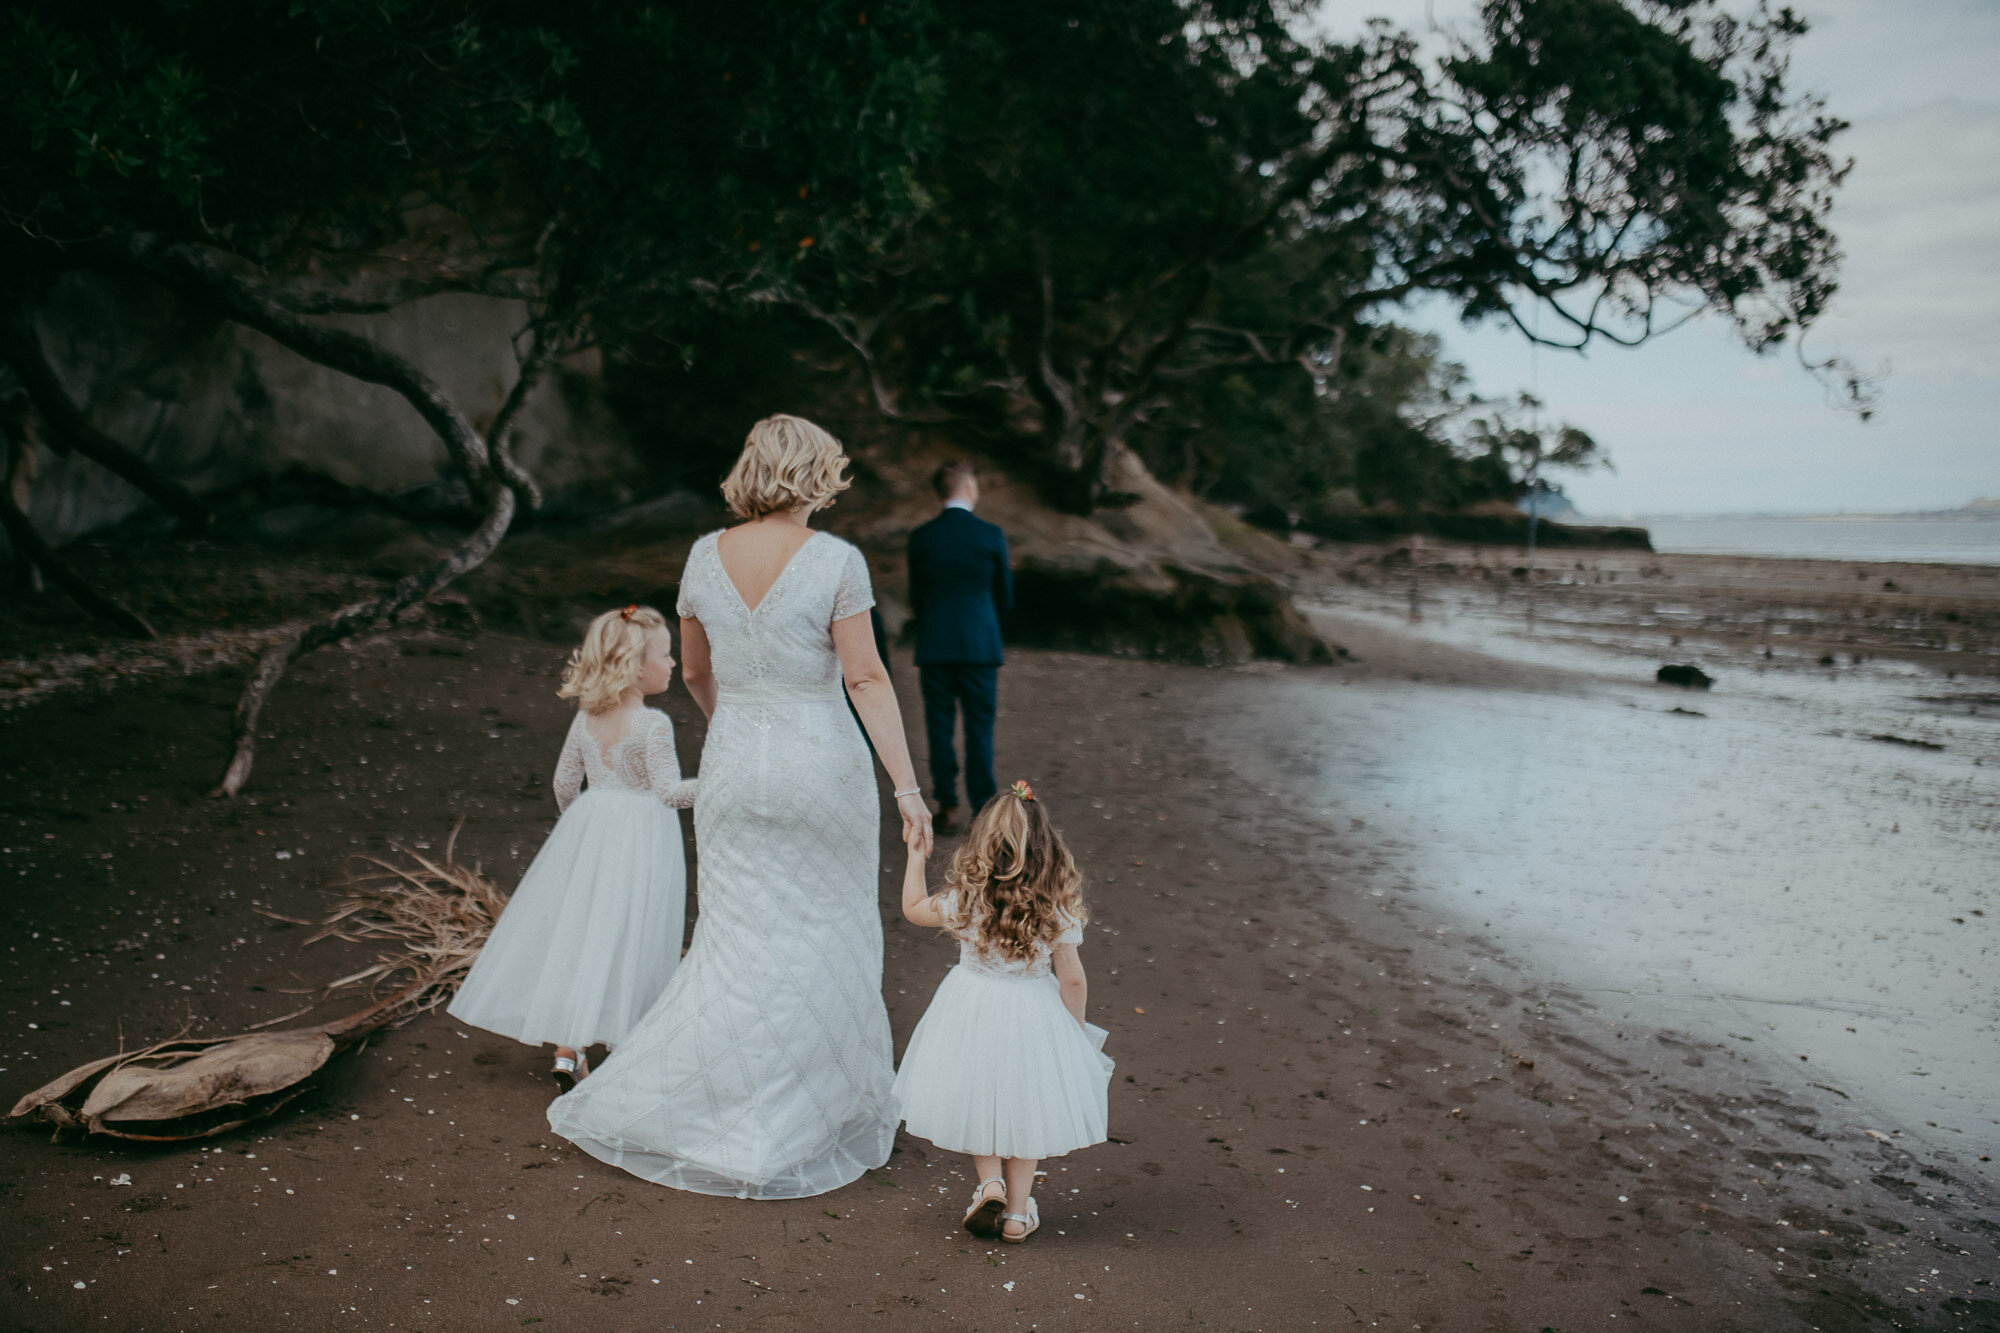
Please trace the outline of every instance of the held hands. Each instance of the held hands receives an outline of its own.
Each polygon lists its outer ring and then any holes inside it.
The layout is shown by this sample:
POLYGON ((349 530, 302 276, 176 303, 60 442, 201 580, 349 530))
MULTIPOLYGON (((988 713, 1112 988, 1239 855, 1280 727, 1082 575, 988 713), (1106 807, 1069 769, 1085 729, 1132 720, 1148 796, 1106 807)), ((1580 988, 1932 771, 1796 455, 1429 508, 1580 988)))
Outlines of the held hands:
POLYGON ((897 798, 897 806, 903 822, 903 840, 915 858, 925 859, 930 855, 934 844, 931 812, 920 793, 911 793, 897 798))

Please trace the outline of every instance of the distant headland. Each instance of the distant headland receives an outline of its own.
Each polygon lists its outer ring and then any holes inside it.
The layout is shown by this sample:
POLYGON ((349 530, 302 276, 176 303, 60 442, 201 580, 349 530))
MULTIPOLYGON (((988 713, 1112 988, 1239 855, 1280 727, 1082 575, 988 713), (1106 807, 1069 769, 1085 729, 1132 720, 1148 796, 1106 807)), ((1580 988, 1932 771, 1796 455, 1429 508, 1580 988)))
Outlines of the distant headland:
POLYGON ((1980 497, 1954 509, 1895 511, 1830 511, 1808 512, 1786 511, 1654 512, 1627 516, 1625 521, 1640 523, 1659 520, 1688 521, 1730 520, 1871 522, 1876 521, 1924 521, 1955 522, 2000 520, 2000 497, 1980 497))

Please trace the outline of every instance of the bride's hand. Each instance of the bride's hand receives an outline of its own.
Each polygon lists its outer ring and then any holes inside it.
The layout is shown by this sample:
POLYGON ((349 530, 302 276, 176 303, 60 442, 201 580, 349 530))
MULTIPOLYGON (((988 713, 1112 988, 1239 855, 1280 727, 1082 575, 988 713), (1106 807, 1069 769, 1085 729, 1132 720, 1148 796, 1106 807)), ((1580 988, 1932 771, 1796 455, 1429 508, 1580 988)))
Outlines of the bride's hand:
POLYGON ((933 848, 933 836, 931 812, 920 793, 912 793, 898 798, 897 805, 903 821, 903 839, 906 845, 920 857, 928 858, 933 848))

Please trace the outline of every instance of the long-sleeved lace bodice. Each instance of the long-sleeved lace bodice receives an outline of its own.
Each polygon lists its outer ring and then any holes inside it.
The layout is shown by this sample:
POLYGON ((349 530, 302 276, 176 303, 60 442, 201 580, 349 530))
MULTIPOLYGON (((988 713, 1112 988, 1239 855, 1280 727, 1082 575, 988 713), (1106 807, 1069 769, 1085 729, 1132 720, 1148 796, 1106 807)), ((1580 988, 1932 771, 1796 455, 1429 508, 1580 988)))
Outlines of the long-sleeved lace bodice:
POLYGON ((624 790, 655 794, 670 808, 691 808, 695 803, 699 779, 681 777, 671 720, 657 709, 640 708, 629 723, 622 739, 606 749, 589 730, 586 713, 579 710, 568 732, 552 783, 559 811, 566 812, 586 782, 593 790, 624 790))

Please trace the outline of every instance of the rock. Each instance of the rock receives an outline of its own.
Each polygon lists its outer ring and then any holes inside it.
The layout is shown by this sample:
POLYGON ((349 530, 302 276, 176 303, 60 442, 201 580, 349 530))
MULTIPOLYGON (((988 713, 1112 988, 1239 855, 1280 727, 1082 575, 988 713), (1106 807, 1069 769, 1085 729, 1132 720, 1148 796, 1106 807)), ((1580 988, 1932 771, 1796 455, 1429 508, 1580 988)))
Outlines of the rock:
POLYGON ((1270 580, 1248 572, 1226 575, 1163 562, 1138 568, 1124 567, 1108 559, 1082 565, 1029 556, 1015 570, 1016 607, 1005 626, 1007 640, 1029 646, 1109 653, 1207 665, 1234 664, 1262 657, 1302 663, 1331 663, 1334 655, 1294 607, 1287 592, 1270 580))
MULTIPOLYGON (((77 271, 55 282, 38 310, 39 332, 58 375, 94 423, 200 496, 215 496, 289 472, 308 473, 339 489, 396 497, 432 484, 448 459, 437 436, 398 394, 307 361, 257 333, 172 298, 147 283, 77 271)), ((380 314, 327 316, 324 323, 364 335, 416 362, 443 385, 475 424, 489 423, 513 383, 517 362, 512 339, 527 318, 521 303, 456 293, 428 297, 380 314)), ((640 470, 639 454, 606 400, 599 357, 591 353, 566 358, 534 391, 517 422, 516 453, 554 501, 627 478, 640 470)), ((27 508, 44 535, 57 545, 153 509, 137 491, 81 454, 46 457, 27 508)), ((313 525, 311 514, 298 512, 266 521, 282 539, 313 525)))
POLYGON ((1714 680, 1697 666, 1689 664, 1668 664, 1660 667, 1656 673, 1656 682, 1691 689, 1710 689, 1714 680))
MULTIPOLYGON (((1112 487, 1130 502, 1085 516, 1053 509, 1028 481, 982 463, 979 514, 1004 528, 1015 568, 1015 607, 1002 626, 1005 639, 1022 645, 1216 665, 1268 658, 1304 663, 1331 663, 1334 653, 1299 613, 1284 585, 1249 565, 1219 538, 1216 525, 1241 524, 1158 482, 1129 451, 1122 451, 1112 466, 1112 487)), ((847 495, 829 525, 868 549, 887 623, 900 631, 901 607, 890 605, 905 584, 901 556, 908 531, 938 512, 927 478, 948 455, 927 442, 902 451, 883 449, 869 456, 876 496, 847 495)))

